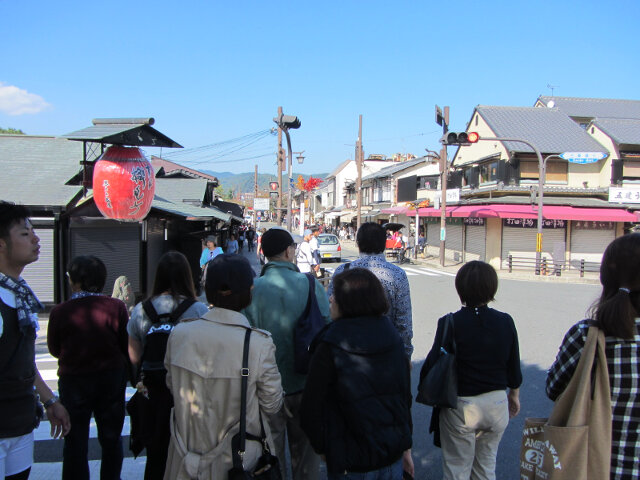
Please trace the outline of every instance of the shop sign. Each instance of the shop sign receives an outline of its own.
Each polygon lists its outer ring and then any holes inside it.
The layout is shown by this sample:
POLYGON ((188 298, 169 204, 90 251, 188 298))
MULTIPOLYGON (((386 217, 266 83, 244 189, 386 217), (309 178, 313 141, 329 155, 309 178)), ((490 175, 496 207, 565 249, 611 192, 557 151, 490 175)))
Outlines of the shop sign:
POLYGON ((600 221, 574 221, 572 227, 573 229, 584 230, 613 230, 615 225, 614 222, 600 221))
POLYGON ((614 203, 640 203, 640 188, 632 188, 610 187, 609 190, 609 202, 614 203))
POLYGON ((485 224, 485 218, 473 217, 468 217, 463 219, 463 223, 466 225, 471 225, 484 226, 485 224))
MULTIPOLYGON (((537 228, 537 219, 525 218, 508 218, 503 220, 503 226, 515 227, 530 228, 537 228)), ((543 228, 554 229, 564 229, 566 226, 566 220, 557 220, 543 219, 543 228)))

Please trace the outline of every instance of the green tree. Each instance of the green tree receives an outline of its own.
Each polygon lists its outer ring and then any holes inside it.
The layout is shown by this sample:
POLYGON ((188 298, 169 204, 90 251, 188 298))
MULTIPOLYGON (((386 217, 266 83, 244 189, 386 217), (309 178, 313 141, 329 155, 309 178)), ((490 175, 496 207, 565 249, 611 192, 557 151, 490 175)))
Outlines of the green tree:
POLYGON ((25 134, 22 130, 18 129, 10 128, 10 127, 5 129, 5 128, 0 127, 0 134, 12 134, 25 135, 25 134))

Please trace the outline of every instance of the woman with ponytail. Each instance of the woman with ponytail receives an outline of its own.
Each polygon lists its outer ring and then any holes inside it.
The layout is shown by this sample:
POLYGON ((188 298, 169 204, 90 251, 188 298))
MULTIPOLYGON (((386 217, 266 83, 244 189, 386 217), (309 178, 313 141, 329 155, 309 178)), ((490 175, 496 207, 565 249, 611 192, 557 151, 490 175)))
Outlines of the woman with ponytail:
POLYGON ((590 309, 589 319, 580 321, 569 329, 561 345, 555 361, 548 372, 546 390, 548 397, 554 401, 564 391, 576 368, 586 341, 589 326, 594 325, 603 331, 606 337, 606 353, 611 393, 612 421, 611 479, 619 480, 640 478, 640 464, 637 460, 640 455, 640 329, 640 232, 617 237, 605 250, 600 268, 600 281, 603 287, 601 296, 590 309))

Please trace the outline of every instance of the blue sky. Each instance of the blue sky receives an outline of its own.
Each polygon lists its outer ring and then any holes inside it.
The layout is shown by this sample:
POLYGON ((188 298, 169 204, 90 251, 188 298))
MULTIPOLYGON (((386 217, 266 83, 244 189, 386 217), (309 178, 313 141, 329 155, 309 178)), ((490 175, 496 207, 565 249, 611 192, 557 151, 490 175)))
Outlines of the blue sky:
POLYGON ((234 2, 224 1, 84 1, 0 0, 0 32, 4 41, 0 57, 0 126, 18 128, 29 134, 60 135, 89 126, 92 118, 153 116, 156 128, 188 149, 202 148, 172 156, 174 160, 196 168, 218 171, 252 172, 256 163, 260 173, 275 173, 276 137, 267 133, 279 106, 302 119, 302 128, 291 132, 294 152, 304 150, 305 164, 295 172, 312 173, 329 172, 342 161, 353 156, 359 117, 362 113, 364 154, 424 153, 425 148, 437 150, 441 131, 434 121, 434 104, 451 106, 450 130, 464 129, 476 104, 532 106, 539 95, 551 95, 550 84, 559 96, 640 99, 640 38, 637 32, 640 4, 637 0, 619 1, 412 1, 234 2))

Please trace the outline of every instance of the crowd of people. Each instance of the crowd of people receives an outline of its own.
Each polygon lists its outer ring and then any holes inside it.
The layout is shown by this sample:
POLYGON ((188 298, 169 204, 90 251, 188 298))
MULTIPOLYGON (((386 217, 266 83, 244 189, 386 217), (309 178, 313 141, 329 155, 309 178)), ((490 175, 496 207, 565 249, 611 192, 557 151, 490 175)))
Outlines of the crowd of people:
MULTIPOLYGON (((385 259, 386 231, 377 223, 364 223, 354 235, 360 257, 337 268, 327 290, 314 277, 314 241, 318 231, 306 230, 299 246, 287 230, 276 227, 249 235, 250 230, 235 232, 222 249, 213 235, 204 239, 200 263, 207 304, 199 301, 188 261, 182 253, 169 251, 159 259, 150 296, 130 309, 123 301, 102 294, 107 274, 103 261, 91 255, 72 258, 67 270, 71 297, 51 310, 47 335, 48 351, 58 359, 59 399, 46 385, 35 366, 35 341, 42 304, 20 275, 25 267, 39 259, 39 241, 24 207, 0 201, 0 409, 0 479, 27 480, 33 460, 34 433, 44 409, 54 438, 64 437, 62 479, 89 479, 87 452, 90 416, 94 416, 102 449, 101 480, 119 479, 123 460, 122 431, 126 407, 131 415, 131 449, 137 454, 146 447, 145 479, 227 479, 232 469, 278 468, 283 478, 317 479, 324 461, 328 479, 400 479, 413 477, 411 365, 413 329, 410 287, 405 271, 385 259), (297 359, 296 328, 311 304, 324 325, 309 347, 310 361, 302 370, 297 359), (246 256, 235 254, 254 242, 265 263, 257 277, 246 256), (136 393, 125 407, 126 382, 136 387, 136 393), (271 451, 277 462, 263 463, 271 451)), ((511 315, 488 307, 498 291, 498 274, 488 263, 473 261, 460 267, 454 282, 462 307, 439 320, 433 345, 420 371, 421 379, 434 367, 448 324, 455 342, 458 398, 455 408, 433 408, 430 429, 442 451, 443 479, 494 479, 498 446, 510 419, 519 413, 522 377, 517 329, 511 315)), ((612 399, 611 479, 639 478, 640 409, 637 368, 640 319, 640 234, 629 234, 614 240, 604 253, 601 272, 602 294, 589 319, 571 327, 548 374, 547 395, 555 400, 567 386, 583 348, 588 327, 596 324, 607 336, 607 355, 612 399)), ((116 289, 132 296, 124 283, 116 289)))

